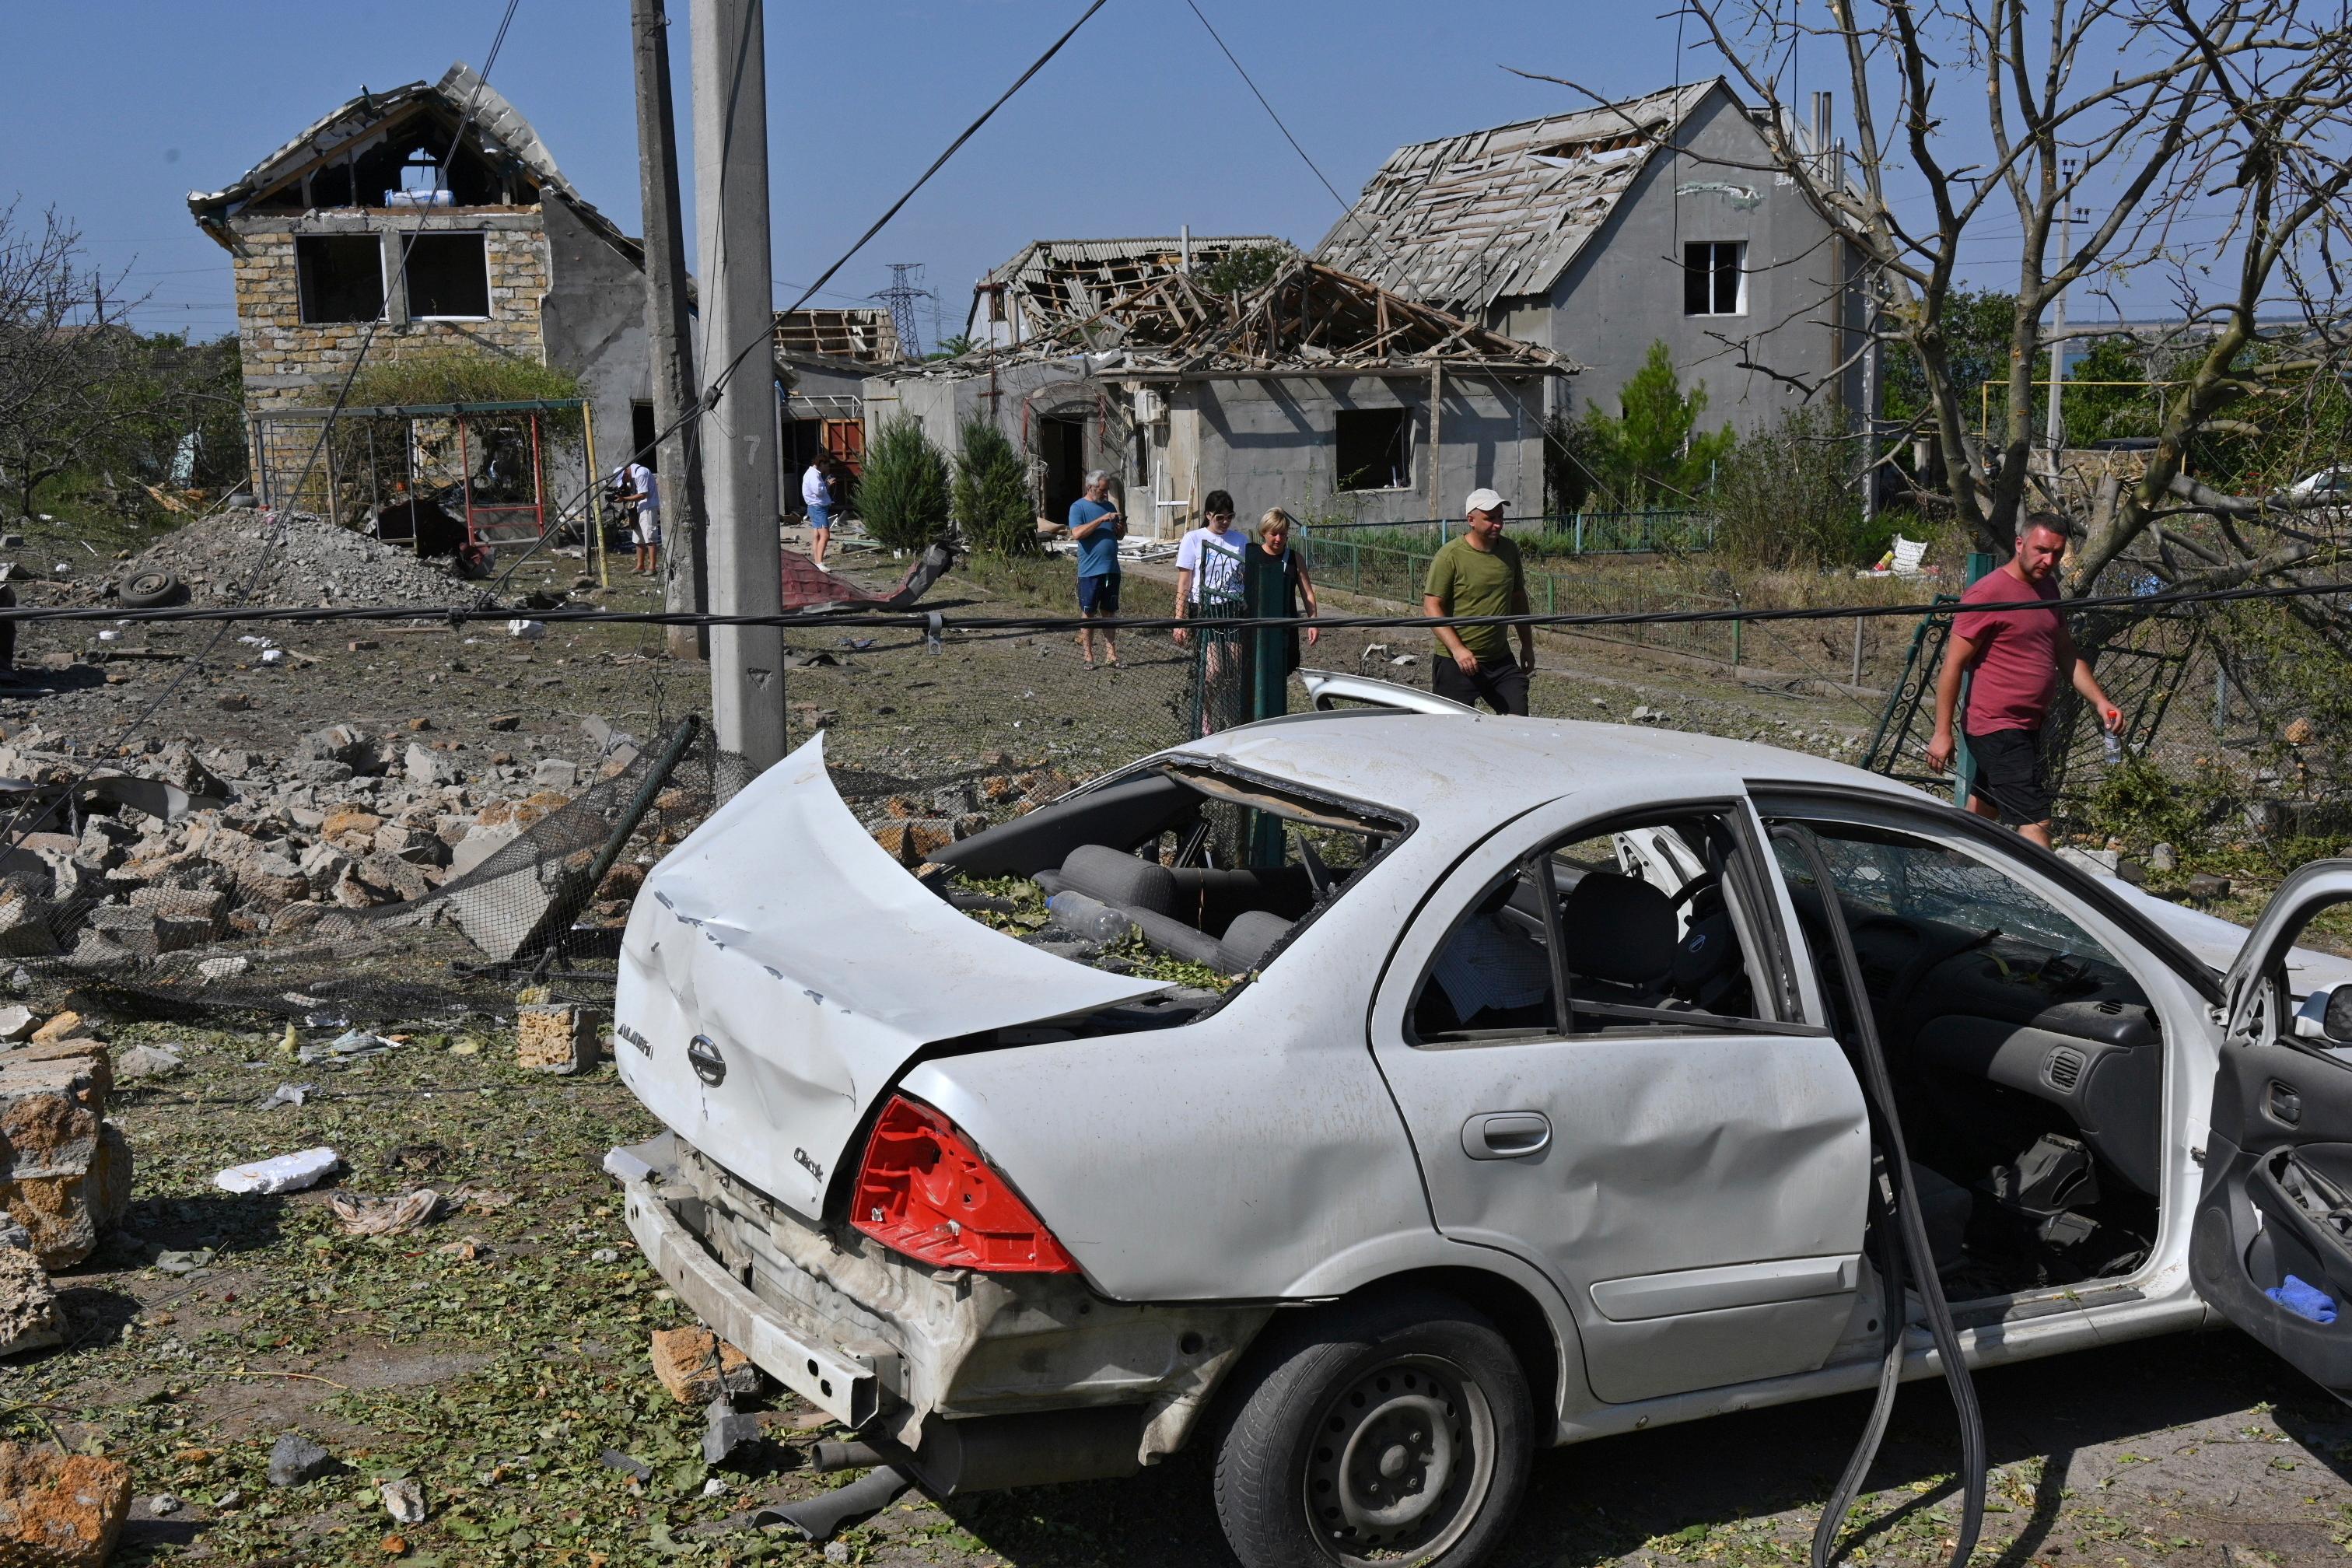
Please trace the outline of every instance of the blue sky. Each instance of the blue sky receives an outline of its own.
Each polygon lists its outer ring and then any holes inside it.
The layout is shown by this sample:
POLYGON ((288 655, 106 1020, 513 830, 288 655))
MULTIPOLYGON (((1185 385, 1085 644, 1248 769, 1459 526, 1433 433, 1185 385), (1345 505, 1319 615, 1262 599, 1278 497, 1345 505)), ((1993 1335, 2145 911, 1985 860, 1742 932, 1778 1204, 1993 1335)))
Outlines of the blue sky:
MULTIPOLYGON (((480 65, 501 6, 490 0, 404 0, 400 6, 275 0, 89 0, 78 5, 21 6, 12 19, 14 81, 0 100, 0 133, 12 153, 0 184, 27 216, 53 205, 79 223, 93 260, 130 271, 144 326, 211 334, 232 328, 226 257, 187 220, 185 193, 217 187, 359 89, 436 77, 455 58, 480 65)), ((887 262, 922 262, 953 331, 976 276, 1038 236, 1267 231, 1312 244, 1338 216, 1331 198, 1287 147, 1182 0, 1114 0, 834 283, 820 303, 852 304, 888 282, 887 262)), ((1506 63, 1631 95, 1714 69, 1648 6, 1564 5, 1558 1, 1198 0, 1335 185, 1350 196, 1397 144, 1551 110, 1576 101, 1565 89, 1509 75, 1506 63)), ((1082 8, 1081 0, 864 0, 851 6, 779 4, 768 16, 775 263, 781 281, 809 281, 1082 8)), ((572 181, 632 233, 639 228, 626 0, 523 0, 491 80, 532 120, 572 181)), ((682 135, 691 136, 684 85, 688 0, 672 0, 682 135)), ((1993 238, 1971 247, 1988 263, 2004 247, 1993 238)))

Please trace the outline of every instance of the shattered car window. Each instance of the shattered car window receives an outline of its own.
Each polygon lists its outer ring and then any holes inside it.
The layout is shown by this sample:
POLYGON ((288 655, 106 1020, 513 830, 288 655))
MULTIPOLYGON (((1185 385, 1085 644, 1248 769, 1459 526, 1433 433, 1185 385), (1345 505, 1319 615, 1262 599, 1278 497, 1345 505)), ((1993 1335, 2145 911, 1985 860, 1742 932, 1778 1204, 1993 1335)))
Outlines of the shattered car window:
MULTIPOLYGON (((2116 963, 2099 941, 2041 896, 1994 866, 1932 843, 1838 824, 1815 823, 1811 825, 1835 876, 1840 899, 1854 912, 1878 912, 1908 921, 1927 921, 1965 927, 1993 928, 2056 951, 2116 963)), ((1794 885, 1811 887, 1811 873, 1790 846, 1775 842, 1783 872, 1794 885)))

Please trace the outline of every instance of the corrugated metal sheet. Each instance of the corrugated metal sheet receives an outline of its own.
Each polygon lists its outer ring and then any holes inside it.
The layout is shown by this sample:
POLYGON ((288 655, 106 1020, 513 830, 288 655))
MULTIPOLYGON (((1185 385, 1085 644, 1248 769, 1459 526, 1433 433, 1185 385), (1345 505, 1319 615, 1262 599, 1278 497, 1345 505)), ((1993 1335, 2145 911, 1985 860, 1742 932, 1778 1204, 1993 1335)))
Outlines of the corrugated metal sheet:
POLYGON ((1720 80, 1710 79, 1612 105, 1484 130, 1400 149, 1365 187, 1358 202, 1317 247, 1316 259, 1400 294, 1467 314, 1482 312, 1499 299, 1546 293, 1609 216, 1646 163, 1720 80))

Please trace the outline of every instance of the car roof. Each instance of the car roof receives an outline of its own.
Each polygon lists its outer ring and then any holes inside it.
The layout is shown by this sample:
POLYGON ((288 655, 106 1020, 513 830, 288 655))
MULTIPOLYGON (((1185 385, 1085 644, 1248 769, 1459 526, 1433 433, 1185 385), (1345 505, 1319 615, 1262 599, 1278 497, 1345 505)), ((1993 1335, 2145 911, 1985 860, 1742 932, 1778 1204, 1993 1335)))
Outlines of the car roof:
POLYGON ((1831 784, 1871 790, 1913 805, 1928 798, 1912 787, 1857 768, 1781 748, 1683 731, 1580 721, 1361 709, 1294 715, 1244 725, 1171 749, 1170 754, 1218 760, 1316 789, 1407 812, 1427 825, 1455 818, 1489 825, 1572 792, 1617 783, 1654 786, 1660 798, 1724 794, 1758 783, 1831 784))

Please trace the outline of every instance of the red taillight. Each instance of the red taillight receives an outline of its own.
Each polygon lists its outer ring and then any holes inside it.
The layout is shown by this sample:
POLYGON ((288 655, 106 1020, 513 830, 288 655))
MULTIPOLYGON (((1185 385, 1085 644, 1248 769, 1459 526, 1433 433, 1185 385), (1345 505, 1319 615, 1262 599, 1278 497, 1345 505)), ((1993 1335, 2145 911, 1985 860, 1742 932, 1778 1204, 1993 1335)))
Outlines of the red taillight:
POLYGON ((852 1197, 854 1227, 899 1253, 927 1263, 995 1272, 1077 1273, 1077 1265, 1032 1211, 946 1117, 920 1103, 895 1095, 880 1113, 866 1148, 852 1197))

